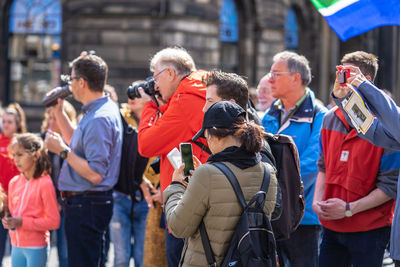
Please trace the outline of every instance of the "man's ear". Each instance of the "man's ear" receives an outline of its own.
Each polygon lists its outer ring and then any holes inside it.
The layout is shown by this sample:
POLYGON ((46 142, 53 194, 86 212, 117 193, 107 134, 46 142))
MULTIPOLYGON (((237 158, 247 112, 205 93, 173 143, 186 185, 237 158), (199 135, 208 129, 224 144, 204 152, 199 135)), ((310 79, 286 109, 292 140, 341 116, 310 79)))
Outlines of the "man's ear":
POLYGON ((367 75, 365 76, 367 80, 372 81, 372 79, 370 75, 367 75))
POLYGON ((294 79, 297 83, 298 80, 301 84, 302 82, 302 81, 300 73, 297 73, 297 72, 293 74, 294 79))
POLYGON ((86 86, 87 88, 88 86, 87 81, 85 79, 81 78, 78 80, 78 84, 81 88, 86 86))
POLYGON ((177 74, 174 68, 170 67, 167 67, 167 71, 169 76, 171 79, 172 80, 174 80, 177 76, 177 74))

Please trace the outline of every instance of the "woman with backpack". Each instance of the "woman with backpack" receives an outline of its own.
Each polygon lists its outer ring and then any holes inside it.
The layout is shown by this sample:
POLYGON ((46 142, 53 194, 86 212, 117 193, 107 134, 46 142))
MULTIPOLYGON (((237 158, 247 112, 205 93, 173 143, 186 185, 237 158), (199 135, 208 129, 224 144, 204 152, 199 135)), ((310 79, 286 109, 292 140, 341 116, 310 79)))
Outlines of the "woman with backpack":
MULTIPOLYGON (((275 171, 272 166, 261 162, 260 152, 264 133, 263 129, 251 122, 246 121, 246 112, 238 105, 229 101, 221 101, 212 105, 205 113, 202 128, 192 140, 205 136, 212 153, 207 162, 199 167, 200 161, 194 157, 195 167, 198 166, 186 183, 183 173, 184 164, 174 172, 171 185, 163 192, 168 229, 178 238, 186 238, 179 266, 206 266, 210 264, 204 249, 200 230, 202 223, 209 239, 211 254, 215 257, 216 266, 220 266, 224 260, 240 218, 244 210, 243 205, 239 200, 227 177, 215 164, 223 163, 236 177, 244 197, 246 204, 259 192, 266 172, 265 179, 267 186, 265 201, 263 210, 269 219, 275 207, 277 183, 275 171)), ((274 256, 270 261, 275 262, 274 256)))

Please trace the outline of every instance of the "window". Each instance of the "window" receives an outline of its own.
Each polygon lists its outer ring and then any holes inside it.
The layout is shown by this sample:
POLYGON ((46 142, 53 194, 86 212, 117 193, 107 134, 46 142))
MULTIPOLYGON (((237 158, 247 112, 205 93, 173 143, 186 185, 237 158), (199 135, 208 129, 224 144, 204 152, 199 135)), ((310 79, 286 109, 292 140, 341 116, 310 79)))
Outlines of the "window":
POLYGON ((221 69, 228 72, 238 72, 238 41, 239 37, 238 24, 238 14, 236 5, 234 0, 223 0, 222 6, 220 10, 220 31, 221 53, 221 69))
POLYGON ((59 85, 60 67, 60 57, 61 35, 62 17, 61 6, 58 0, 16 0, 11 4, 9 30, 9 50, 8 57, 10 64, 10 83, 9 88, 11 101, 16 101, 25 104, 38 104, 45 94, 50 90, 59 85))
POLYGON ((295 8, 290 8, 288 11, 286 18, 285 27, 285 45, 287 50, 290 50, 296 52, 298 51, 298 23, 296 13, 294 9, 295 8))

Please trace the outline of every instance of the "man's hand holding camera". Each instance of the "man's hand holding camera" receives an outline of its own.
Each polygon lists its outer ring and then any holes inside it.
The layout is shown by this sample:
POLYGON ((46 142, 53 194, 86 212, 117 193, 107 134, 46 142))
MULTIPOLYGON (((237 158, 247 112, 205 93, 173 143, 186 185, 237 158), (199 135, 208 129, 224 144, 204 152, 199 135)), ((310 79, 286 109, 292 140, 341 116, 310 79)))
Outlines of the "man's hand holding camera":
POLYGON ((139 87, 138 90, 141 96, 143 102, 151 101, 155 100, 157 105, 160 106, 165 105, 163 104, 167 104, 166 103, 159 94, 155 94, 155 96, 153 97, 147 94, 142 87, 139 87))
POLYGON ((45 145, 48 149, 50 151, 56 154, 61 154, 59 153, 67 148, 67 147, 62 138, 59 134, 50 130, 48 130, 46 134, 45 141, 45 145))
POLYGON ((366 78, 358 67, 349 65, 350 66, 345 66, 350 70, 351 76, 348 78, 347 82, 357 88, 363 83, 363 82, 368 80, 367 77, 366 78))
POLYGON ((347 85, 349 84, 357 88, 362 83, 368 79, 363 75, 361 71, 358 67, 350 65, 345 65, 343 66, 336 66, 337 69, 336 74, 336 78, 333 90, 333 93, 336 98, 342 98, 346 96, 351 90, 351 88, 347 85))

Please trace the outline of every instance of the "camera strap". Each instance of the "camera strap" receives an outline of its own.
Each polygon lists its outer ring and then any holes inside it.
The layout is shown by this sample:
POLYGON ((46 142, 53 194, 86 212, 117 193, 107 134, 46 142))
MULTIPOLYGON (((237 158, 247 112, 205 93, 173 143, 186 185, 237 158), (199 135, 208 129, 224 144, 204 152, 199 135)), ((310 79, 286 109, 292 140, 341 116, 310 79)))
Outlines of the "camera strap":
POLYGON ((212 154, 209 148, 204 144, 196 140, 197 141, 193 141, 192 139, 192 142, 198 146, 207 153, 211 155, 212 154))

